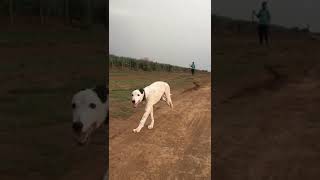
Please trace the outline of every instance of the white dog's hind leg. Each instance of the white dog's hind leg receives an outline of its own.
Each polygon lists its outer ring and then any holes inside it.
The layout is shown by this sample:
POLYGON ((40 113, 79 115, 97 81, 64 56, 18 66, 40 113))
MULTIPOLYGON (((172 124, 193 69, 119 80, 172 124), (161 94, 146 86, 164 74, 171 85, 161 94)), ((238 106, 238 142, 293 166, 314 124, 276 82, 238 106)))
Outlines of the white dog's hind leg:
POLYGON ((153 113, 153 109, 152 107, 150 115, 151 119, 151 123, 148 125, 148 129, 152 129, 154 125, 154 120, 153 113))
POLYGON ((133 129, 133 132, 138 132, 136 133, 141 132, 139 131, 143 128, 146 121, 151 111, 152 107, 152 105, 151 107, 148 103, 146 106, 147 106, 146 110, 140 122, 138 127, 135 129, 133 129))
POLYGON ((165 94, 164 94, 161 99, 166 102, 167 100, 165 94))

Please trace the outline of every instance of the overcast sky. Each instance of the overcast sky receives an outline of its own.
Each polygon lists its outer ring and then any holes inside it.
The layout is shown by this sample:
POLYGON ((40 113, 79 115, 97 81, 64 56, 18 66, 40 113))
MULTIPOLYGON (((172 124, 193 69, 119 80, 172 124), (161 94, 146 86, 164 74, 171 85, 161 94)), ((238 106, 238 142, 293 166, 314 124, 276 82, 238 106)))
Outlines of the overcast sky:
POLYGON ((201 69, 210 70, 211 64, 211 0, 109 0, 109 49, 111 54, 139 58, 147 57, 158 62, 165 63, 187 67, 194 61, 197 69, 201 69))
MULTIPOLYGON (((310 24, 311 30, 314 31, 320 32, 320 0, 269 0, 269 7, 272 17, 272 23, 277 24, 284 25, 290 27, 296 26, 301 27, 306 27, 306 24, 310 24)), ((250 20, 252 10, 259 10, 262 0, 212 0, 213 12, 218 14, 240 19, 245 19, 250 20)))

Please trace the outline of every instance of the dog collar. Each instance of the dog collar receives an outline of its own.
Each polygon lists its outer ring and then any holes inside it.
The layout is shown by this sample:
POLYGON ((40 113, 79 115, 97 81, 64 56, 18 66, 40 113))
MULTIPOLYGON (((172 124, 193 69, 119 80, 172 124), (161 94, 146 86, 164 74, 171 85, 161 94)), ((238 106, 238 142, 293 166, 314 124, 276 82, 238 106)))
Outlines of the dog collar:
POLYGON ((145 99, 145 91, 143 89, 143 100, 142 101, 146 100, 145 99))

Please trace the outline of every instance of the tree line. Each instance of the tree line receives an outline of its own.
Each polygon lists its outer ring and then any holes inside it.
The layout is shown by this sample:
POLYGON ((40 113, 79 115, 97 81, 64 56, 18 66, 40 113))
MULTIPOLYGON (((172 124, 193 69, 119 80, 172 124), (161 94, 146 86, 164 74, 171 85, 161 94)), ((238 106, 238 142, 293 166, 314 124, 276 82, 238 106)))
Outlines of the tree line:
POLYGON ((140 70, 145 71, 154 71, 173 72, 189 72, 190 70, 189 68, 181 67, 168 64, 160 63, 149 60, 146 58, 142 59, 138 59, 113 55, 109 55, 109 68, 112 69, 130 70, 134 70, 136 71, 140 70))
POLYGON ((11 24, 15 24, 15 19, 20 16, 39 16, 39 23, 45 24, 49 21, 47 17, 57 17, 62 19, 65 24, 73 24, 74 21, 78 21, 82 25, 89 27, 94 24, 105 24, 106 26, 107 20, 107 0, 0 0, 0 12, 1 16, 7 16, 11 24))

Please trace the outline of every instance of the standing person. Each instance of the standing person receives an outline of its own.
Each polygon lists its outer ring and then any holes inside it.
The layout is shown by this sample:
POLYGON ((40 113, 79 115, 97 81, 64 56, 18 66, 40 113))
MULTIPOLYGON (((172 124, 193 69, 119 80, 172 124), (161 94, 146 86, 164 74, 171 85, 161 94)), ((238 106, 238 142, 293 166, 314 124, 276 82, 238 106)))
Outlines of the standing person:
POLYGON ((263 44, 264 40, 267 45, 269 44, 269 25, 271 20, 271 16, 267 6, 267 2, 265 1, 263 2, 262 3, 262 7, 259 11, 257 15, 255 11, 253 11, 254 15, 258 18, 259 21, 258 26, 258 30, 259 40, 260 44, 263 44))
POLYGON ((194 75, 195 69, 195 65, 193 61, 191 65, 190 68, 191 66, 191 71, 192 75, 194 75))

